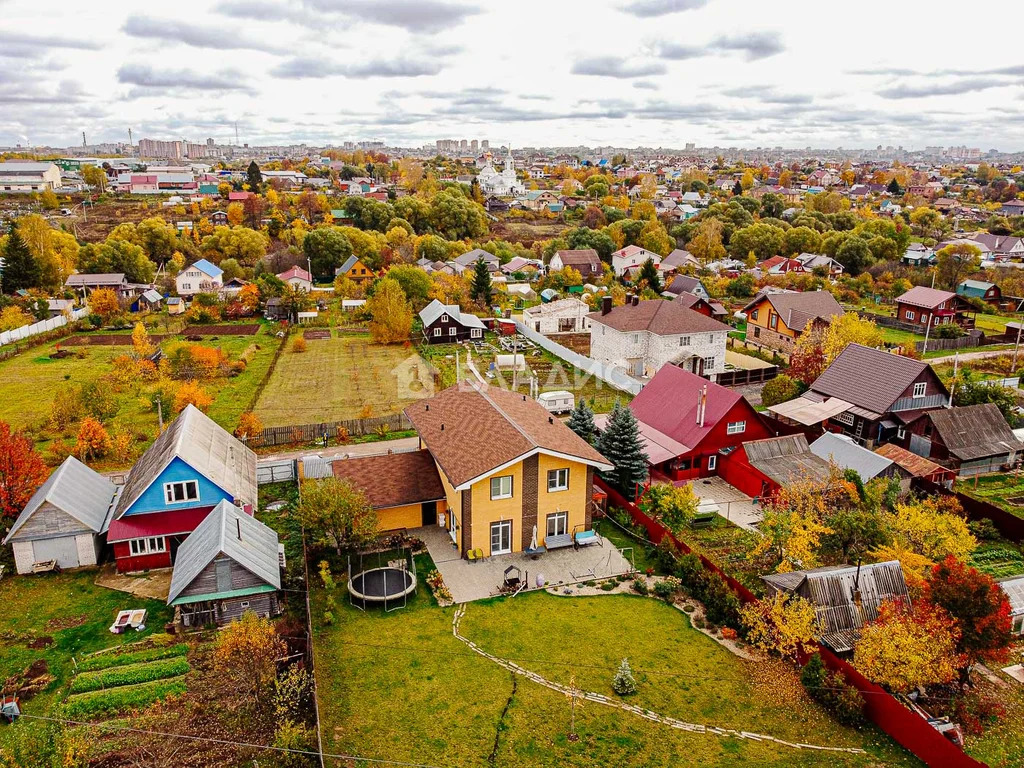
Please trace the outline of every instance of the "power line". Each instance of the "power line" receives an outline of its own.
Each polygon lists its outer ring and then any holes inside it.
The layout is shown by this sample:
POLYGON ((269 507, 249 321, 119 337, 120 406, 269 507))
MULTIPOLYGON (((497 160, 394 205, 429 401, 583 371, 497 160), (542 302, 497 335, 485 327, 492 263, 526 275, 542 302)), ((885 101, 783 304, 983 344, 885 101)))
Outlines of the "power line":
POLYGON ((209 743, 224 746, 233 746, 282 753, 356 761, 361 761, 404 768, 446 768, 435 764, 421 763, 348 754, 296 749, 216 738, 137 728, 109 723, 70 720, 38 715, 22 714, 18 717, 80 727, 89 727, 107 730, 113 730, 144 735, 174 738, 195 742, 209 743))

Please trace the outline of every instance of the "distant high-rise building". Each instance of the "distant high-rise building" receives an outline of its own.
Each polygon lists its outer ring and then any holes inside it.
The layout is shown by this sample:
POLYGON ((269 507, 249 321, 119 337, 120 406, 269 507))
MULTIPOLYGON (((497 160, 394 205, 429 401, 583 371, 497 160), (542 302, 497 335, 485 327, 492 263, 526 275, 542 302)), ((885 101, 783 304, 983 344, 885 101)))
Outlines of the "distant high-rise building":
POLYGON ((691 151, 695 149, 695 143, 693 142, 688 142, 685 144, 685 148, 687 151, 691 151))
POLYGON ((211 147, 215 146, 215 142, 213 138, 207 138, 206 142, 207 146, 211 147))
POLYGON ((479 143, 477 139, 473 139, 470 143, 470 147, 473 152, 474 152, 478 151, 479 143))
POLYGON ((459 143, 459 150, 465 152, 468 148, 468 142, 466 139, 462 139, 459 143))
POLYGON ((482 140, 480 144, 480 148, 483 150, 489 150, 489 140, 482 140))
POLYGON ((142 139, 139 143, 139 153, 140 157, 151 157, 173 159, 181 159, 184 154, 184 142, 179 140, 173 141, 167 141, 147 139, 142 139))

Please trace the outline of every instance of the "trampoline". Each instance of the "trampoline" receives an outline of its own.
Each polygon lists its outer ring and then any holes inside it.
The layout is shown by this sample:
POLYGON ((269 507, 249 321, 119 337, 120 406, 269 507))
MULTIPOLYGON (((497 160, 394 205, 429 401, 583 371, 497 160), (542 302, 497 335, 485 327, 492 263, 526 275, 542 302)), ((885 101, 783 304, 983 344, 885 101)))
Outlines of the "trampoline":
POLYGON ((408 596, 416 591, 417 583, 415 564, 410 551, 406 549, 397 553, 373 553, 366 556, 358 554, 358 571, 350 556, 348 588, 351 604, 365 610, 368 605, 383 605, 385 612, 407 606, 408 596), (372 565, 375 559, 375 567, 366 568, 365 565, 372 565), (395 555, 399 556, 395 559, 388 559, 395 555))

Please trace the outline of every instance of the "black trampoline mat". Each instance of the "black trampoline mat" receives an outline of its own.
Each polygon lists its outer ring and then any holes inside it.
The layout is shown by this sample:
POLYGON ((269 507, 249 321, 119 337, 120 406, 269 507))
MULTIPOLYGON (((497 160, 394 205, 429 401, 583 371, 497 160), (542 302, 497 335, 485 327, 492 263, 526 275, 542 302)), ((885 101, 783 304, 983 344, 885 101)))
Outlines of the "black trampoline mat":
POLYGON ((352 580, 352 585, 355 591, 369 598, 399 596, 412 585, 412 576, 408 572, 392 568, 376 569, 357 574, 352 580))

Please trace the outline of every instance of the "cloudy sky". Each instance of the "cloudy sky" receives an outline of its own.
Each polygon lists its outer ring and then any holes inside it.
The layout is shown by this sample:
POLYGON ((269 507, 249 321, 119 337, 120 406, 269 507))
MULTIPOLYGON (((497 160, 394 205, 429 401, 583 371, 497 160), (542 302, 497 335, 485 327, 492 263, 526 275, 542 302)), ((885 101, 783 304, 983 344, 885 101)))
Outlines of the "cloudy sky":
POLYGON ((61 146, 88 141, 125 141, 130 127, 134 137, 233 140, 235 122, 242 140, 251 143, 333 143, 370 138, 414 147, 439 138, 476 138, 515 145, 711 146, 858 147, 962 144, 1011 151, 1024 149, 1024 55, 1004 32, 1022 27, 1024 4, 1007 0, 909 2, 865 0, 841 6, 808 0, 306 0, 189 0, 152 4, 109 1, 0 0, 0 146, 29 143, 61 146))

